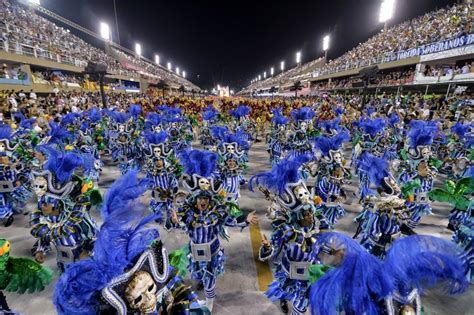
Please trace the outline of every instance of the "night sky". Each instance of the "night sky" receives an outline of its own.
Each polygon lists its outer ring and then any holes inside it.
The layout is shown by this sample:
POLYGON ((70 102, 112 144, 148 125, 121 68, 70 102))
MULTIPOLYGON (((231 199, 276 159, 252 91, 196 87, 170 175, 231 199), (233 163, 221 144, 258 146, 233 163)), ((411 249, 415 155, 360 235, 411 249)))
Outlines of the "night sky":
MULTIPOLYGON (((141 43, 143 55, 153 60, 155 53, 159 54, 163 65, 170 61, 174 67, 178 66, 186 71, 188 79, 205 89, 210 89, 218 84, 227 85, 236 90, 248 85, 251 79, 266 70, 268 74, 272 65, 278 72, 280 61, 285 60, 286 69, 295 65, 295 52, 301 49, 303 62, 311 60, 323 55, 322 46, 322 38, 328 33, 332 36, 328 57, 332 60, 384 28, 378 20, 379 7, 382 0, 278 1, 257 0, 223 1, 200 0, 174 1, 116 0, 116 4, 121 45, 133 50, 135 41, 141 43)), ((113 41, 118 42, 115 22, 113 0, 40 0, 43 6, 58 14, 98 33, 101 20, 108 23, 112 30, 113 41)), ((389 23, 394 24, 455 2, 451 0, 396 0, 395 15, 389 23)))

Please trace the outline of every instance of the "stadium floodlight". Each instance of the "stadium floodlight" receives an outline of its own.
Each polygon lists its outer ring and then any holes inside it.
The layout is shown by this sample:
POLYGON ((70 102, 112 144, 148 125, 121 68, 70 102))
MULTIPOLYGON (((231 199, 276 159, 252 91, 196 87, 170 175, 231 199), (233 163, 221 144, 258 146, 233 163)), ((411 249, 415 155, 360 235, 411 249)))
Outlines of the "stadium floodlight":
POLYGON ((263 76, 265 80, 266 78, 266 71, 264 71, 263 76))
POLYGON ((217 89, 220 90, 220 86, 221 85, 217 84, 217 89))
POLYGON ((258 75, 258 79, 260 82, 261 78, 261 75, 258 75))
POLYGON ((40 0, 29 0, 29 2, 30 4, 40 6, 40 0))
POLYGON ((138 43, 136 43, 135 46, 135 51, 137 55, 141 56, 142 52, 142 49, 140 44, 138 43))
POLYGON ((160 56, 157 54, 155 54, 155 63, 159 65, 160 63, 160 56))
POLYGON ((271 76, 275 75, 274 74, 274 69, 275 68, 271 67, 270 72, 271 76))
POLYGON ((171 72, 172 66, 170 62, 169 61, 167 64, 168 71, 169 69, 171 72))
POLYGON ((329 35, 325 35, 327 36, 324 36, 323 41, 323 50, 326 51, 329 49, 330 36, 329 35))
POLYGON ((232 90, 230 90, 230 94, 233 95, 234 93, 234 91, 232 90))
POLYGON ((285 62, 283 61, 281 61, 280 66, 281 71, 283 72, 285 67, 285 62))
POLYGON ((395 0, 383 0, 383 2, 381 4, 379 16, 379 20, 381 23, 385 23, 392 18, 394 10, 395 2, 395 0))
POLYGON ((180 70, 179 67, 176 67, 175 70, 178 75, 180 74, 180 70))
POLYGON ((186 71, 183 70, 182 73, 183 78, 187 77, 186 76, 186 71))
POLYGON ((100 35, 103 39, 108 40, 112 39, 111 38, 110 33, 110 29, 107 23, 101 22, 100 25, 100 35))
POLYGON ((301 60, 301 53, 299 50, 296 54, 296 63, 299 64, 300 64, 301 60))

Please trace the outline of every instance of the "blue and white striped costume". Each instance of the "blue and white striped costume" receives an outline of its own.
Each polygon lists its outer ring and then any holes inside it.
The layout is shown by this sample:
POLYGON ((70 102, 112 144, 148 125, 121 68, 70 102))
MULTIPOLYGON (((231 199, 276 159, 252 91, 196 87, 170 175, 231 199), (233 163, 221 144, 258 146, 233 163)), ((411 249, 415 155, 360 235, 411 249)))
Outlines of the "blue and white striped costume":
POLYGON ((407 223, 407 224, 412 230, 420 223, 422 216, 432 214, 432 208, 430 204, 428 199, 427 194, 433 188, 434 180, 432 176, 430 175, 426 177, 419 176, 418 174, 414 173, 403 172, 400 176, 400 183, 406 183, 416 179, 420 180, 421 187, 414 189, 414 196, 415 200, 412 202, 406 203, 411 213, 411 215, 407 223))

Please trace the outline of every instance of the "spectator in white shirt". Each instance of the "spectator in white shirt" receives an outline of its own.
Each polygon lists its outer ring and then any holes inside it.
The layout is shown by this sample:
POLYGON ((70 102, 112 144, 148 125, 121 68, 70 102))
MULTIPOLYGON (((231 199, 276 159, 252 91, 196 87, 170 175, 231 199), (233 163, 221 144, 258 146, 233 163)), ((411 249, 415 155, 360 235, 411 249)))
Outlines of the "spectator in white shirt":
POLYGON ((462 74, 466 74, 470 72, 470 68, 471 66, 466 62, 464 66, 462 67, 461 72, 462 74))

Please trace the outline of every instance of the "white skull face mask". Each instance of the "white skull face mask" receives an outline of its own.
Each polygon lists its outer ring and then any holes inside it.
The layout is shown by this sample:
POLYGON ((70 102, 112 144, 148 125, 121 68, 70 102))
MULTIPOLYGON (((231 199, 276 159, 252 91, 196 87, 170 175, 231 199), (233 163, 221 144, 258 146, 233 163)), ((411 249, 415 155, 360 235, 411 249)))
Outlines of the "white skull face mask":
POLYGON ((431 151, 429 147, 423 147, 421 150, 421 155, 424 160, 426 160, 430 159, 431 155, 431 151))
POLYGON ((294 192, 297 199, 299 201, 303 204, 308 204, 310 201, 310 195, 308 190, 303 186, 298 186, 294 188, 294 192))
POLYGON ((234 145, 227 145, 226 150, 226 152, 230 154, 234 154, 235 152, 235 150, 234 145))
POLYGON ((302 123, 301 121, 300 128, 302 131, 306 131, 308 127, 307 123, 303 121, 302 123))
POLYGON ((342 165, 342 156, 340 152, 335 152, 333 155, 333 159, 336 164, 338 165, 342 165))
POLYGON ((120 126, 119 124, 119 132, 124 132, 125 130, 125 126, 121 124, 120 126))
POLYGON ((210 182, 205 178, 200 178, 198 182, 198 185, 201 190, 205 191, 209 190, 210 186, 210 182))
POLYGON ((171 125, 172 128, 177 128, 177 123, 176 122, 172 122, 171 125))
POLYGON ((156 291, 157 293, 157 287, 155 283, 150 274, 144 271, 139 271, 134 274, 132 279, 128 284, 125 291, 125 297, 131 309, 135 310, 139 310, 143 314, 150 313, 155 311, 157 302, 156 291))
POLYGON ((162 129, 161 125, 158 125, 153 128, 155 132, 161 132, 162 130, 162 129))
POLYGON ((4 143, 0 143, 0 152, 2 152, 2 153, 6 151, 6 147, 4 143))
POLYGON ((153 150, 153 155, 156 157, 161 157, 161 148, 158 147, 154 147, 153 150))
POLYGON ((42 177, 36 177, 34 180, 33 187, 33 191, 36 195, 36 196, 40 198, 47 193, 47 182, 46 178, 42 177))

